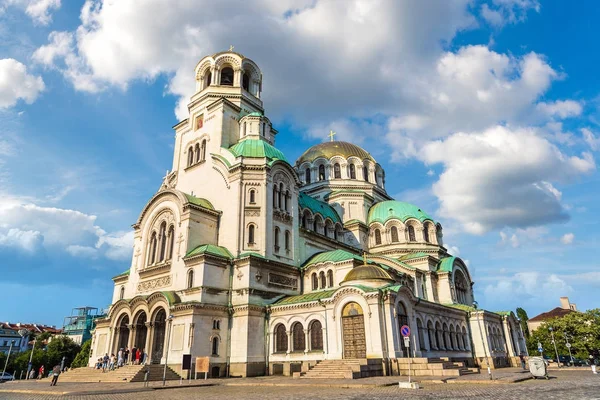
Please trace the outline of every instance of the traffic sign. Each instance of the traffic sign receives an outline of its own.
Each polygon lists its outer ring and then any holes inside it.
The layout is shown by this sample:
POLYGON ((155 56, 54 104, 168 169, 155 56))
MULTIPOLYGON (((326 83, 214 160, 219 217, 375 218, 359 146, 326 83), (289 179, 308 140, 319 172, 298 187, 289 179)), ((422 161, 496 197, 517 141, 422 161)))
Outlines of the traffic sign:
POLYGON ((406 348, 410 348, 410 338, 409 336, 405 336, 404 339, 404 345, 406 348))
POLYGON ((571 344, 570 343, 566 343, 566 347, 569 348, 571 348, 571 344))
POLYGON ((542 346, 538 347, 538 352, 542 353, 543 352, 543 348, 541 347, 542 346))
POLYGON ((403 325, 400 330, 401 334, 405 337, 409 337, 410 335, 410 329, 407 325, 403 325))

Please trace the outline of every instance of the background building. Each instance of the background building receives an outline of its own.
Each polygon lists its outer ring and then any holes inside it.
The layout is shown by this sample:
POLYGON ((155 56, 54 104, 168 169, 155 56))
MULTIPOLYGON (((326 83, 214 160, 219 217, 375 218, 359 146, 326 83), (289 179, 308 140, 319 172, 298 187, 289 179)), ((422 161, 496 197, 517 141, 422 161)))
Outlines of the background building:
POLYGON ((68 336, 76 343, 80 345, 91 338, 91 332, 95 324, 95 320, 103 316, 104 315, 98 313, 98 309, 93 307, 80 307, 72 309, 71 316, 65 317, 63 327, 63 334, 68 336))
POLYGON ((577 312, 576 304, 570 302, 568 297, 560 297, 560 307, 557 307, 549 311, 540 314, 528 320, 528 324, 529 332, 533 332, 535 330, 544 322, 550 319, 555 318, 559 318, 564 316, 572 312, 577 312))

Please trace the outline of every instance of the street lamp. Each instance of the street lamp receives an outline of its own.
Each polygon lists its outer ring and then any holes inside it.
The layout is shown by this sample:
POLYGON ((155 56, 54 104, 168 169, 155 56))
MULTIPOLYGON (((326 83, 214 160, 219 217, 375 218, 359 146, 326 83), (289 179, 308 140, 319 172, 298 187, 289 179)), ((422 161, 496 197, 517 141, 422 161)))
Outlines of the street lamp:
MULTIPOLYGON (((33 354, 35 349, 36 341, 35 337, 34 337, 32 350, 31 351, 30 358, 28 363, 28 367, 27 371, 26 380, 29 380, 30 373, 32 368, 32 360, 33 354)), ((29 331, 25 329, 21 329, 20 331, 19 329, 19 334, 23 337, 27 336, 29 338, 30 333, 29 331)))
POLYGON ((560 367, 560 361, 558 353, 556 344, 553 333, 553 328, 551 327, 549 327, 549 330, 551 334, 552 340, 553 345, 554 345, 556 355, 557 365, 559 369, 560 367))
POLYGON ((169 315, 168 320, 168 325, 167 342, 165 358, 165 363, 163 371, 163 386, 165 386, 166 380, 166 374, 168 361, 168 357, 170 340, 173 315, 169 315))
POLYGON ((565 338, 566 342, 566 346, 568 349, 570 357, 571 363, 573 366, 574 364, 574 362, 571 350, 571 344, 569 341, 569 337, 568 337, 566 332, 563 333, 563 334, 565 338))
POLYGON ((12 348, 15 342, 15 340, 11 340, 10 345, 10 346, 7 358, 5 364, 2 374, 2 378, 4 378, 4 374, 5 374, 8 363, 10 358, 10 353, 11 355, 12 348))

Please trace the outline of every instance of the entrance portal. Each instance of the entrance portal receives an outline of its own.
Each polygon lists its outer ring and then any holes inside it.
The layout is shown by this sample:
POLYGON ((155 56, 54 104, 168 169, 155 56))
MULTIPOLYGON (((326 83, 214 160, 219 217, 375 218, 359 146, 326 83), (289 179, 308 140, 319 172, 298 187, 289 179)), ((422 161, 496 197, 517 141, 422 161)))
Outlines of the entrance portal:
POLYGON ((160 364, 163 355, 163 351, 165 339, 166 313, 164 309, 160 309, 156 314, 153 322, 154 326, 154 332, 153 336, 154 338, 152 348, 152 358, 151 360, 153 364, 160 364))
POLYGON ((129 322, 129 318, 127 315, 123 315, 120 319, 117 325, 116 334, 118 338, 116 342, 117 344, 115 354, 120 349, 125 349, 128 345, 129 335, 130 331, 128 327, 129 322))
POLYGON ((348 359, 361 358, 366 358, 366 343, 363 311, 360 305, 354 302, 350 302, 344 307, 342 311, 343 350, 343 357, 348 359))
POLYGON ((142 311, 137 317, 134 323, 135 327, 135 334, 134 347, 139 349, 143 349, 146 353, 147 350, 146 345, 147 333, 147 329, 146 325, 147 319, 146 313, 142 311))

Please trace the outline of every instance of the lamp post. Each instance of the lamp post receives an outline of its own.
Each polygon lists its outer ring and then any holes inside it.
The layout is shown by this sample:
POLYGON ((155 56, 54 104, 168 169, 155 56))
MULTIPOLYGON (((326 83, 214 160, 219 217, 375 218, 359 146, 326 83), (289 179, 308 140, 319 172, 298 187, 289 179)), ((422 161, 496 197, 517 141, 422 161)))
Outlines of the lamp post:
MULTIPOLYGON (((34 337, 32 350, 31 351, 30 358, 28 364, 27 372, 26 376, 26 380, 29 380, 30 373, 32 368, 32 360, 33 354, 35 349, 36 341, 35 337, 34 337)), ((20 330, 19 329, 19 334, 23 337, 27 336, 28 338, 30 333, 30 332, 24 329, 20 330)))
POLYGON ((571 345, 569 341, 569 339, 566 333, 563 333, 566 341, 566 346, 568 349, 570 357, 571 363, 573 366, 574 364, 574 362, 571 350, 571 345))
POLYGON ((163 370, 163 386, 165 386, 166 382, 166 375, 168 360, 169 347, 170 341, 171 329, 172 325, 173 315, 169 315, 168 320, 167 344, 166 348, 165 359, 165 364, 163 370))
POLYGON ((556 356, 557 363, 557 367, 560 368, 560 361, 558 353, 556 344, 553 333, 553 328, 551 327, 549 327, 549 330, 551 334, 552 340, 553 345, 554 345, 556 356))
POLYGON ((11 340, 9 350, 5 364, 2 374, 2 377, 4 377, 9 360, 13 345, 15 342, 15 340, 11 340))

